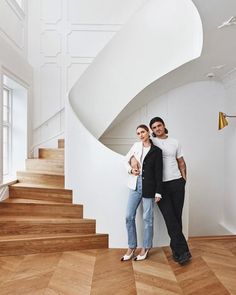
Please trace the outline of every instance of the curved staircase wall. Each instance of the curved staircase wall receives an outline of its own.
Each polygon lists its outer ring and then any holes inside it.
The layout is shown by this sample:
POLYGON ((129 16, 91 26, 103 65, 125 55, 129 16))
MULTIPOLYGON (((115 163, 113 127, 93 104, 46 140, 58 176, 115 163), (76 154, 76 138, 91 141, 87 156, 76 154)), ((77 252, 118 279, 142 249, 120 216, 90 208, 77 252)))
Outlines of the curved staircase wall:
MULTIPOLYGON (((202 47, 202 24, 197 10, 191 1, 187 0, 180 1, 172 0, 164 1, 147 1, 143 6, 101 52, 71 90, 66 107, 66 127, 65 131, 66 143, 65 165, 66 177, 66 186, 74 190, 74 203, 82 202, 85 206, 85 216, 97 218, 97 231, 108 232, 111 247, 126 247, 125 214, 128 192, 126 185, 126 174, 123 165, 123 157, 110 150, 97 140, 106 130, 122 110, 145 88, 156 80, 182 65, 200 56, 202 47)), ((154 245, 164 245, 168 243, 168 238, 161 215, 156 213, 155 226, 155 234, 154 245)), ((140 238, 142 230, 141 218, 137 218, 140 238)))

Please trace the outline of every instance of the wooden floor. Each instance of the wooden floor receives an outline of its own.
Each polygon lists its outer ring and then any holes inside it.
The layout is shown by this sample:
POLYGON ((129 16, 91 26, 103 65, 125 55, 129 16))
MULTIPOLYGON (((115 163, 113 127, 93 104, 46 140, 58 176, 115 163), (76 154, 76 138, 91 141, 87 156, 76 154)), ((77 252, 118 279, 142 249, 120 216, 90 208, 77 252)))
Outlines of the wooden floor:
POLYGON ((189 264, 183 267, 172 261, 170 255, 169 247, 152 249, 147 260, 140 262, 131 261, 127 262, 121 262, 120 257, 124 254, 124 250, 118 249, 83 250, 83 251, 12 256, 0 257, 0 295, 76 295, 99 294, 103 295, 148 294, 168 295, 181 294, 217 295, 232 294, 236 294, 236 238, 229 239, 207 240, 204 239, 191 240, 190 245, 193 258, 189 264))

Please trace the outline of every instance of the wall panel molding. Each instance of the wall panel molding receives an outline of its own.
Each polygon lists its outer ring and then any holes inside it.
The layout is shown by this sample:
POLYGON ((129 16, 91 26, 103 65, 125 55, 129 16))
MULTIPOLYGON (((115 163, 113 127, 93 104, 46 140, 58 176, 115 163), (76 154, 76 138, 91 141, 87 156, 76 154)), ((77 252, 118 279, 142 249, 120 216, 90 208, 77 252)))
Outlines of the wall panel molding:
MULTIPOLYGON (((100 51, 122 27, 132 14, 145 0, 102 0, 28 0, 29 14, 29 41, 29 60, 35 69, 34 74, 35 95, 34 96, 34 119, 33 126, 35 126, 34 133, 34 142, 38 142, 47 137, 46 133, 51 134, 51 132, 45 125, 51 117, 63 108, 69 91, 76 81, 93 61, 96 56, 100 51)), ((64 129, 64 116, 61 112, 60 119, 60 130, 64 129)))
POLYGON ((62 93, 61 89, 62 71, 61 67, 56 63, 52 62, 47 62, 49 63, 44 63, 40 68, 40 87, 41 91, 40 91, 41 113, 41 120, 44 121, 48 120, 54 113, 59 111, 61 106, 60 105, 60 104, 62 93))
POLYGON ((73 24, 77 23, 78 24, 98 24, 102 25, 108 23, 108 24, 123 25, 130 17, 134 11, 134 9, 140 7, 146 0, 128 0, 130 1, 122 0, 101 0, 97 1, 91 0, 68 0, 67 19, 69 21, 73 24), (78 9, 74 9, 77 5, 78 9))
POLYGON ((56 24, 62 20, 62 0, 49 0, 51 1, 45 0, 41 0, 40 5, 40 13, 41 17, 40 18, 43 23, 48 24, 56 24))
POLYGON ((60 34, 55 30, 46 30, 42 32, 40 36, 40 53, 46 57, 56 57, 61 53, 62 45, 62 35, 60 34))
POLYGON ((89 31, 93 31, 110 32, 118 32, 122 27, 121 25, 113 24, 73 24, 69 23, 68 27, 70 27, 70 33, 72 30, 89 31))

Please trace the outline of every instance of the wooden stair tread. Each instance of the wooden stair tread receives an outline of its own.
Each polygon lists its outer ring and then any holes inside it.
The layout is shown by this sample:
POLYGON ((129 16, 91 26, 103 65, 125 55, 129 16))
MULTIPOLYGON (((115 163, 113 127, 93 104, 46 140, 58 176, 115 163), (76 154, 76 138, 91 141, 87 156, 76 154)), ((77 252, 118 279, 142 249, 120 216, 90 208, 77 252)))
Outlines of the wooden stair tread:
POLYGON ((31 161, 47 162, 49 163, 64 164, 64 160, 62 159, 54 159, 38 158, 29 158, 25 160, 30 162, 31 161))
POLYGON ((48 185, 44 183, 43 184, 35 183, 17 182, 19 183, 14 184, 14 186, 28 188, 41 189, 39 188, 44 189, 50 189, 63 190, 64 188, 59 187, 55 185, 50 185, 50 184, 48 185))
POLYGON ((14 203, 0 202, 0 207, 34 207, 49 207, 54 208, 56 207, 61 208, 65 207, 72 208, 76 208, 83 207, 83 205, 82 204, 78 204, 62 203, 55 203, 51 204, 45 203, 14 203))
POLYGON ((64 148, 39 148, 39 150, 48 151, 64 151, 64 148))
POLYGON ((49 171, 59 173, 64 173, 64 160, 62 159, 50 159, 38 158, 35 158, 31 159, 26 159, 25 164, 26 164, 25 169, 26 167, 26 171, 49 171))
POLYGON ((34 187, 30 186, 18 185, 19 183, 18 184, 9 186, 9 199, 15 200, 20 199, 37 200, 42 202, 42 204, 45 200, 47 202, 60 203, 64 204, 67 203, 72 204, 72 190, 64 189, 65 188, 41 187, 34 187))
POLYGON ((64 148, 39 148, 38 153, 38 158, 43 159, 60 159, 64 160, 64 148))
MULTIPOLYGON (((4 203, 21 203, 38 204, 58 204, 58 202, 49 201, 45 200, 37 200, 31 199, 15 198, 9 198, 5 200, 4 199, 4 203)), ((59 203, 62 204, 69 204, 67 203, 59 203)))
POLYGON ((44 175, 44 176, 48 175, 52 176, 50 175, 55 176, 64 176, 64 173, 60 172, 49 171, 37 170, 28 170, 24 171, 17 171, 17 174, 27 174, 40 175, 44 175))
POLYGON ((19 183, 19 182, 10 186, 13 187, 25 189, 29 189, 33 191, 34 190, 41 191, 48 190, 49 192, 62 193, 71 193, 72 195, 72 190, 64 188, 52 187, 54 186, 47 185, 43 185, 28 183, 19 183))
POLYGON ((22 203, 6 203, 2 202, 1 204, 0 202, 0 211, 2 216, 37 216, 41 217, 72 218, 82 218, 83 216, 83 205, 76 204, 76 205, 68 203, 63 204, 63 203, 50 204, 22 203))
POLYGON ((95 219, 77 218, 63 218, 57 217, 59 218, 53 217, 41 217, 35 216, 37 217, 31 216, 25 216, 27 217, 21 216, 16 216, 13 215, 9 216, 0 216, 0 222, 23 222, 31 222, 50 223, 86 223, 95 222, 95 219))
POLYGON ((65 140, 63 139, 58 139, 58 148, 64 148, 65 144, 65 140))
POLYGON ((41 236, 31 234, 27 235, 16 235, 0 236, 0 244, 1 242, 14 241, 21 241, 40 240, 45 240, 62 239, 79 238, 83 237, 86 238, 90 238, 95 236, 98 237, 106 237, 109 235, 105 234, 96 233, 94 234, 85 234, 67 233, 62 233, 58 234, 47 234, 39 235, 41 236))

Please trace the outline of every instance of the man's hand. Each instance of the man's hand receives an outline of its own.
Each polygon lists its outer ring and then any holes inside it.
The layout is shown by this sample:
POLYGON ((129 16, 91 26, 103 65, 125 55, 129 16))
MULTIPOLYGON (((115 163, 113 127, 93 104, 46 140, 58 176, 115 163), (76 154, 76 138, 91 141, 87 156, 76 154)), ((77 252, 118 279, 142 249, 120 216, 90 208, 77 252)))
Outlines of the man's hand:
POLYGON ((178 167, 180 171, 181 175, 185 180, 186 182, 187 175, 187 171, 186 164, 183 157, 177 159, 178 165, 178 167))

